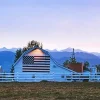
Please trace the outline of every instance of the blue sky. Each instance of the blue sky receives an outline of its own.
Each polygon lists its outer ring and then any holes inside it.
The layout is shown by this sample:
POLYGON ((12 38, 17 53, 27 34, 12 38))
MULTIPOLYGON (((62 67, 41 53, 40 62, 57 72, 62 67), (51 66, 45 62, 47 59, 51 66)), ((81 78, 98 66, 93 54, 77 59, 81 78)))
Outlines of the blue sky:
POLYGON ((100 52, 100 0, 0 0, 0 48, 3 47, 11 48, 14 47, 22 47, 26 45, 28 41, 32 40, 36 40, 43 43, 44 47, 44 48, 49 49, 58 49, 58 50, 67 48, 68 47, 72 47, 92 52, 92 51, 96 52, 100 52))

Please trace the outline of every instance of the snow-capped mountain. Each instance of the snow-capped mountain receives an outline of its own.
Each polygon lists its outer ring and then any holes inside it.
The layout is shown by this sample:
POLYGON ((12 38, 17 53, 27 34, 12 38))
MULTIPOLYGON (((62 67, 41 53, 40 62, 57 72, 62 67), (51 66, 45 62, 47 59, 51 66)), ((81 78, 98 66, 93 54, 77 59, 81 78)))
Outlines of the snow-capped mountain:
POLYGON ((0 47, 0 51, 7 51, 16 52, 17 49, 20 49, 18 48, 11 48, 9 49, 5 47, 1 48, 0 47))
MULTIPOLYGON (((62 50, 59 51, 62 52, 72 52, 73 50, 73 48, 70 47, 62 50)), ((74 51, 77 52, 87 52, 79 49, 78 49, 74 49, 74 51)))
MULTIPOLYGON (((46 50, 49 52, 72 52, 73 50, 73 48, 69 47, 68 48, 60 50, 54 49, 53 50, 45 49, 46 50)), ((96 52, 90 52, 84 51, 80 49, 74 49, 75 52, 81 52, 90 53, 95 55, 99 57, 100 57, 100 53, 96 52)), ((11 48, 9 49, 5 47, 1 48, 0 47, 0 51, 10 51, 15 53, 17 49, 20 49, 18 48, 11 48)))

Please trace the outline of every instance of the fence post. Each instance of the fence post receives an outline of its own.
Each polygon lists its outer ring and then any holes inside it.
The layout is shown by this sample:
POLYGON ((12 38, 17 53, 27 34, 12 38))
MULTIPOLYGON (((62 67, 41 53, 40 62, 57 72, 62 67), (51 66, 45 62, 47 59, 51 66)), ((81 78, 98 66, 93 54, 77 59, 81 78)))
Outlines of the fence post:
POLYGON ((17 73, 17 82, 18 80, 18 71, 17 73))

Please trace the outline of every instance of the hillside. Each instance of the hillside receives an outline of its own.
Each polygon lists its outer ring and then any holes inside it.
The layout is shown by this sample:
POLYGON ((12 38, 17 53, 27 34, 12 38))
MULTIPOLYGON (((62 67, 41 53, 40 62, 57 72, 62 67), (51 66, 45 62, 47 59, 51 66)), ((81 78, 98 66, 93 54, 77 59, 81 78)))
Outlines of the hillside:
MULTIPOLYGON (((100 58, 90 53, 80 52, 76 52, 75 54, 77 61, 81 62, 88 61, 89 62, 91 66, 98 64, 100 64, 100 58)), ((50 52, 51 55, 53 55, 51 56, 55 58, 58 63, 63 64, 63 62, 71 57, 72 53, 73 52, 50 52)))
POLYGON ((16 54, 10 51, 1 51, 0 54, 0 66, 2 66, 4 72, 10 72, 11 66, 13 63, 15 55, 16 54))

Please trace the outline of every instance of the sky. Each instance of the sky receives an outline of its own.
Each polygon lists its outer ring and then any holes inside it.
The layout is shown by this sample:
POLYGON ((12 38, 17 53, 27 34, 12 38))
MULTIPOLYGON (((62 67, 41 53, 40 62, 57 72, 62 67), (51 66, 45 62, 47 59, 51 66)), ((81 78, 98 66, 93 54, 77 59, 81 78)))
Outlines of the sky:
POLYGON ((59 50, 64 49, 70 47, 78 49, 80 49, 91 52, 100 52, 100 0, 0 0, 0 48, 5 47, 10 48, 14 47, 18 48, 19 47, 23 47, 27 45, 28 41, 35 40, 43 43, 43 48, 46 49, 51 49, 49 50, 55 49, 59 50))

